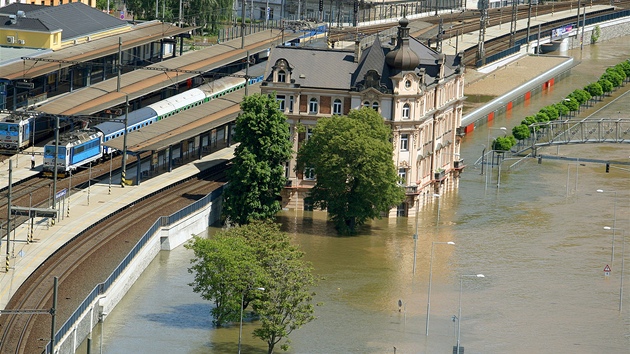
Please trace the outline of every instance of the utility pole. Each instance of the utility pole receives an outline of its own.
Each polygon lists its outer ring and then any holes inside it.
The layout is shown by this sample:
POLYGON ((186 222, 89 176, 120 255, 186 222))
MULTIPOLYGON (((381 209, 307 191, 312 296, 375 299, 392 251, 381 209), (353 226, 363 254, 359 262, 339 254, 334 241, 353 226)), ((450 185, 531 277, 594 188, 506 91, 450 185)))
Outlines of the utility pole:
POLYGON ((509 43, 510 48, 515 46, 515 37, 517 29, 517 13, 518 15, 517 1, 513 1, 512 6, 512 18, 511 22, 510 39, 510 45, 509 43))
POLYGON ((7 195, 8 202, 7 221, 6 225, 7 229, 6 234, 6 247, 7 249, 6 254, 6 258, 5 271, 8 273, 10 266, 10 244, 11 218, 11 202, 12 192, 11 188, 12 182, 12 161, 13 160, 9 159, 9 169, 8 192, 8 197, 7 195))
POLYGON ((126 95, 125 114, 124 122, 123 145, 122 159, 121 176, 121 186, 123 189, 127 181, 126 178, 126 168, 127 140, 128 120, 129 104, 128 95, 126 95))
POLYGON ((530 46, 530 25, 532 8, 532 4, 531 0, 529 0, 528 11, 527 33, 527 40, 526 38, 527 44, 527 54, 529 54, 530 46))
POLYGON ((121 63, 122 57, 122 49, 121 51, 122 45, 122 39, 123 38, 119 37, 118 50, 118 54, 117 81, 117 92, 120 92, 121 80, 121 73, 122 67, 121 63))
POLYGON ((478 44, 477 59, 482 61, 482 65, 485 64, 485 48, 484 48, 487 17, 487 0, 480 0, 481 7, 480 26, 478 44))
POLYGON ((245 10, 246 12, 245 1, 247 0, 241 0, 242 2, 241 27, 241 39, 242 37, 241 45, 241 49, 244 49, 245 37, 245 10))

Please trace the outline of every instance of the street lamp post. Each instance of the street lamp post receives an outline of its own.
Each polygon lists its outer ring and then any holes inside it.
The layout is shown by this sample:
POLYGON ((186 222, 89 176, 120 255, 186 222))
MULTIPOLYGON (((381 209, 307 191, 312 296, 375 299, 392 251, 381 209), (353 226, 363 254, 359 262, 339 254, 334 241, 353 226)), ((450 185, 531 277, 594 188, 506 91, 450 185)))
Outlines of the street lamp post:
POLYGON ((597 192, 600 193, 614 193, 613 215, 613 224, 612 228, 610 228, 613 232, 611 251, 611 267, 614 260, 614 243, 615 239, 616 221, 616 214, 617 196, 617 192, 615 191, 606 191, 598 188, 597 192))
POLYGON ((488 127, 487 136, 487 146, 489 151, 495 150, 494 149, 494 147, 490 146, 490 141, 489 143, 490 137, 490 130, 501 130, 505 132, 505 133, 507 132, 507 128, 505 127, 493 128, 495 127, 488 127))
POLYGON ((425 329, 426 327, 426 331, 425 335, 428 336, 429 332, 429 328, 430 308, 431 285, 432 283, 432 262, 433 258, 434 246, 436 244, 442 244, 455 245, 455 243, 450 241, 448 242, 434 242, 436 241, 432 242, 432 243, 430 259, 430 264, 429 281, 428 290, 427 307, 426 324, 425 329))
MULTIPOLYGON (((621 272, 620 281, 619 302, 619 309, 620 313, 622 311, 623 289, 624 268, 625 248, 625 230, 621 229, 618 229, 623 232, 622 233, 622 251, 621 272)), ((614 233, 615 229, 616 228, 607 227, 607 226, 603 229, 609 230, 613 230, 614 233)))
MULTIPOLYGON (((241 340, 242 336, 243 318, 244 296, 246 291, 243 291, 241 295, 242 295, 241 300, 240 319, 239 333, 238 344, 238 354, 241 354, 241 340)), ((260 288, 256 288, 256 290, 264 291, 265 289, 266 288, 258 287, 260 288)))
POLYGON ((463 285, 463 281, 464 277, 471 277, 482 278, 486 277, 482 274, 476 274, 472 275, 461 275, 460 278, 460 283, 459 304, 458 315, 457 317, 458 321, 457 338, 456 353, 459 354, 460 352, 460 345, 461 323, 461 308, 462 310, 461 302, 463 285))

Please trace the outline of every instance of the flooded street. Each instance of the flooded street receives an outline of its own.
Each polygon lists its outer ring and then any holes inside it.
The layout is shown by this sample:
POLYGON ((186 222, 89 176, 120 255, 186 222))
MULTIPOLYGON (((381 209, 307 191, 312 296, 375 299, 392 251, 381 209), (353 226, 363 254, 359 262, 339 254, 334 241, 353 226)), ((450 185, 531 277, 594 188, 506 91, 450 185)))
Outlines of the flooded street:
MULTIPOLYGON (((325 278, 316 289, 317 319, 291 334, 291 353, 452 353, 460 330, 460 342, 466 353, 628 353, 630 346, 630 269, 626 269, 623 297, 620 305, 623 234, 630 234, 630 172, 615 168, 606 174, 604 164, 544 160, 539 165, 534 158, 509 169, 515 160, 503 162, 499 184, 496 167, 485 177, 474 164, 487 141, 503 132, 483 126, 465 136, 461 151, 466 165, 458 190, 443 194, 426 207, 417 220, 419 230, 416 251, 416 271, 413 275, 415 218, 384 219, 372 221, 355 237, 337 237, 324 212, 285 211, 278 217, 284 228, 303 249, 317 274, 325 278), (432 271, 428 337, 426 331, 430 264, 432 271), (615 226, 614 261, 612 263, 613 231, 603 227, 615 226), (610 276, 603 275, 606 264, 613 268, 610 276), (484 274, 483 278, 462 276, 484 274), (430 254, 434 242, 433 262, 430 254)), ((227 328, 213 329, 209 316, 210 304, 191 291, 192 276, 187 271, 192 254, 181 247, 169 253, 162 251, 104 323, 102 349, 103 353, 236 353, 239 323, 227 328)), ((517 105, 508 116, 497 116, 491 126, 511 128, 546 105, 556 103, 572 91, 598 79, 604 69, 630 57, 630 46, 626 37, 567 53, 583 61, 549 91, 533 97, 527 106, 517 105)), ((630 145, 594 144, 545 149, 542 154, 595 159, 629 161, 630 145)), ((243 324, 243 353, 266 353, 266 344, 250 335, 256 323, 243 324)), ((600 114, 628 117, 628 99, 621 99, 600 114)), ((99 352, 101 327, 95 327, 92 352, 99 352)))

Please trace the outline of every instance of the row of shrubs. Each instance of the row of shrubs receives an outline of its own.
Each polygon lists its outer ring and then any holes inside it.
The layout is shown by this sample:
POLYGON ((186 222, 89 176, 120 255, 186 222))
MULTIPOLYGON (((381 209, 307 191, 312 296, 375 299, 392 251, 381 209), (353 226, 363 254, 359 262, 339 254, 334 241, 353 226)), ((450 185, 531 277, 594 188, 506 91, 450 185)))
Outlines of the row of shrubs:
POLYGON ((615 88, 622 86, 625 81, 630 77, 630 58, 612 67, 607 68, 597 82, 591 83, 582 89, 577 89, 560 102, 544 107, 535 115, 526 117, 520 124, 512 129, 512 135, 496 138, 493 142, 491 149, 501 151, 508 151, 519 141, 529 139, 534 129, 540 129, 540 126, 532 126, 536 123, 542 123, 556 120, 560 118, 573 116, 584 105, 589 104, 591 100, 601 100, 605 95, 609 95, 613 92, 615 88))

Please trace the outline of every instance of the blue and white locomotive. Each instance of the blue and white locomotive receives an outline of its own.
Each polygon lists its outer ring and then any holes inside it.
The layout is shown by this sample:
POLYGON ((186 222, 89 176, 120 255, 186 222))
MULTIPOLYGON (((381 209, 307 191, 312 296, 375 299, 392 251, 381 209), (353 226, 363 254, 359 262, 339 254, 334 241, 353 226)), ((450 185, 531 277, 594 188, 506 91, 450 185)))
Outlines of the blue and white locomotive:
POLYGON ((95 129, 80 129, 61 135, 58 144, 53 140, 46 145, 44 149, 43 175, 51 177, 54 173, 54 166, 56 162, 58 175, 62 177, 82 166, 98 160, 103 156, 103 133, 95 129), (57 160, 55 162, 55 149, 57 144, 57 160))
MULTIPOLYGON (((131 112, 127 113, 127 132, 130 133, 185 110, 192 108, 229 93, 236 91, 245 87, 245 79, 238 77, 226 77, 208 83, 131 112)), ((64 175, 69 172, 99 159, 105 154, 109 154, 103 143, 123 135, 125 130, 124 120, 126 115, 115 117, 115 120, 97 124, 90 131, 71 132, 60 136, 59 152, 57 162, 58 175, 64 175), (77 149, 82 149, 78 154, 77 149)), ((45 146, 43 170, 45 176, 52 176, 53 174, 55 144, 53 140, 45 146)), ((263 73, 265 64, 260 64, 253 67, 253 71, 263 73)), ((262 75, 249 79, 249 85, 262 81, 262 75)), ((244 71, 237 73, 243 75, 244 71)))

